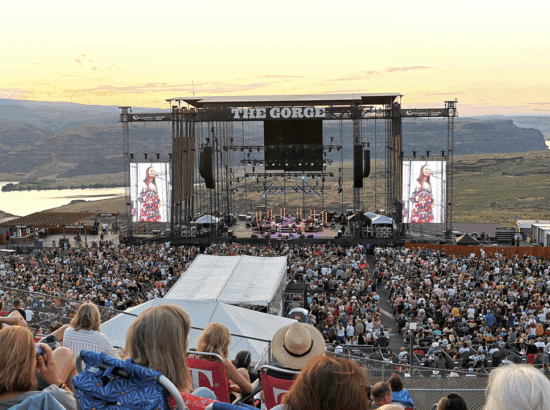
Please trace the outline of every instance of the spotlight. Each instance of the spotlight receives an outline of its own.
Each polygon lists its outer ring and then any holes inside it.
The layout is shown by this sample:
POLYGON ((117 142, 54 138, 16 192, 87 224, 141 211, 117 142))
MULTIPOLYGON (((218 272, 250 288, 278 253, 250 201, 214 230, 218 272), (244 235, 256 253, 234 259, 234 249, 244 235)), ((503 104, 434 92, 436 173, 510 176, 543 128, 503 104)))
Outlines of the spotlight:
POLYGON ((445 150, 442 150, 441 153, 442 157, 445 157, 445 150))
POLYGON ((432 151, 428 150, 426 152, 426 156, 429 157, 430 156, 430 152, 432 151))
POLYGON ((241 146, 240 151, 243 152, 244 150, 243 146, 242 148, 241 146))
POLYGON ((304 175, 302 175, 301 179, 304 180, 306 179, 306 176, 304 175))
POLYGON ((260 148, 258 146, 257 151, 258 152, 260 152, 260 148))
POLYGON ((338 189, 338 194, 340 194, 344 191, 343 190, 342 186, 339 186, 338 189))
POLYGON ((413 149, 413 157, 416 157, 417 151, 414 151, 413 149))

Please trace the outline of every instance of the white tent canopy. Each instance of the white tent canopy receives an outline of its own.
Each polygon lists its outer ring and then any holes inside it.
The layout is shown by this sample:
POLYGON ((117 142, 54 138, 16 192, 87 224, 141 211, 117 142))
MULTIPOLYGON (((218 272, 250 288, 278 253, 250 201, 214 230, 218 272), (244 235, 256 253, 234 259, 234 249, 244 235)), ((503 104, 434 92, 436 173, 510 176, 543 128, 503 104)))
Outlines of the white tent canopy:
POLYGON ((216 301, 240 260, 241 256, 217 256, 200 254, 178 280, 165 296, 166 299, 187 300, 216 301))
POLYGON ((188 269, 182 275, 166 295, 166 299, 189 300, 216 301, 237 305, 267 306, 272 302, 281 286, 285 285, 287 264, 286 257, 221 256, 206 255, 202 254, 196 258, 188 269))
MULTIPOLYGON (((241 350, 250 350, 254 361, 258 361, 264 353, 267 346, 267 341, 271 341, 276 331, 283 326, 293 323, 293 319, 276 316, 218 302, 208 302, 189 300, 162 299, 158 298, 125 311, 133 315, 121 314, 101 325, 101 330, 111 341, 113 345, 123 347, 126 343, 126 332, 135 319, 134 315, 138 315, 149 307, 168 304, 181 306, 188 312, 192 319, 192 327, 203 329, 210 323, 220 323, 228 327, 229 331, 233 336, 229 350, 231 359, 241 350), (248 338, 262 339, 257 341, 248 338)), ((196 347, 201 330, 193 329, 190 335, 190 347, 196 347)))
POLYGON ((219 219, 219 218, 211 216, 212 215, 204 215, 195 221, 195 224, 213 224, 218 223, 219 219))
POLYGON ((242 256, 233 273, 226 284, 217 300, 229 304, 241 304, 267 306, 273 299, 277 290, 284 279, 286 271, 286 257, 264 257, 242 256))
POLYGON ((394 221, 390 218, 386 216, 382 215, 379 215, 373 219, 372 220, 372 224, 388 224, 393 225, 394 223, 394 221))

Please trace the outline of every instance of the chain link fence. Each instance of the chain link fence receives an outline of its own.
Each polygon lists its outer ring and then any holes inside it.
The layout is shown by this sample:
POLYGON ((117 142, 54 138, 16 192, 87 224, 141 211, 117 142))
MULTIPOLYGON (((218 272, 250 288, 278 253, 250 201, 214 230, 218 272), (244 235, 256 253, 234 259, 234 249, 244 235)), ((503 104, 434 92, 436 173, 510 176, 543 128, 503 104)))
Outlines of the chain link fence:
POLYGON ((441 398, 451 393, 459 394, 466 402, 469 409, 481 409, 485 402, 485 390, 487 386, 489 373, 479 368, 474 371, 456 371, 399 364, 343 354, 336 354, 337 356, 346 358, 357 362, 364 371, 371 386, 380 381, 387 381, 393 374, 397 374, 402 378, 404 385, 411 395, 417 409, 431 409, 433 404, 438 402, 441 398))
MULTIPOLYGON (((69 324, 80 306, 84 302, 52 295, 48 295, 9 287, 0 286, 0 297, 4 302, 6 311, 13 311, 15 301, 20 301, 25 312, 28 324, 38 324, 45 335, 55 321, 64 325, 69 324)), ((102 331, 107 335, 114 346, 124 347, 128 329, 139 313, 125 312, 99 306, 102 325, 102 331), (116 321, 108 322, 116 317, 116 321)), ((252 362, 255 366, 259 366, 271 363, 271 341, 240 336, 232 334, 231 343, 229 353, 230 358, 235 357, 239 351, 246 350, 251 352, 252 362)), ((189 348, 196 348, 202 329, 197 327, 192 327, 189 336, 189 348)))

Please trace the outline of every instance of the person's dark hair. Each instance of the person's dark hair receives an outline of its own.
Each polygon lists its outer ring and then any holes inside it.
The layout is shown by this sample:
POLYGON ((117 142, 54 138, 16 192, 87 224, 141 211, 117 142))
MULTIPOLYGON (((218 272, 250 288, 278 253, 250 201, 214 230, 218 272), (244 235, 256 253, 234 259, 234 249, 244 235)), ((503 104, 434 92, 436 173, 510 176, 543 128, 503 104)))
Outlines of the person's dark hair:
POLYGON ((386 381, 390 384, 392 392, 397 392, 403 390, 404 387, 403 382, 400 376, 396 374, 394 374, 386 381))
POLYGON ((21 304, 21 301, 19 299, 15 299, 13 302, 13 306, 14 308, 18 308, 21 304))
POLYGON ((441 399, 437 407, 437 410, 467 410, 467 406, 463 398, 456 394, 452 393, 447 396, 441 399))
POLYGON ((384 397, 392 393, 391 385, 387 382, 377 382, 373 387, 372 391, 372 395, 373 401, 380 401, 384 399, 384 397))
POLYGON ((251 361, 251 353, 248 351, 240 351, 236 356, 234 362, 234 364, 236 368, 243 368, 247 369, 250 367, 251 361))

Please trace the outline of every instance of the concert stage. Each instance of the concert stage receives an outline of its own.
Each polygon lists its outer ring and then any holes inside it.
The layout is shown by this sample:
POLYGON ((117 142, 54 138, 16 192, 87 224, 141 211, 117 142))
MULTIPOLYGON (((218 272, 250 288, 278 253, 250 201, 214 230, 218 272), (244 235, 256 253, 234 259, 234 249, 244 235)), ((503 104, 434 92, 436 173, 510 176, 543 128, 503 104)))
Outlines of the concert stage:
MULTIPOLYGON (((266 238, 266 234, 253 231, 252 227, 247 227, 245 221, 239 221, 230 228, 236 238, 249 238, 253 239, 252 235, 256 235, 257 238, 264 239, 266 238)), ((334 239, 337 237, 339 229, 337 228, 322 228, 322 230, 317 232, 304 232, 305 239, 321 239, 325 240, 330 239, 334 239)), ((300 239, 300 235, 296 233, 286 233, 278 232, 270 235, 268 239, 278 239, 282 238, 285 240, 296 240, 300 239)))

